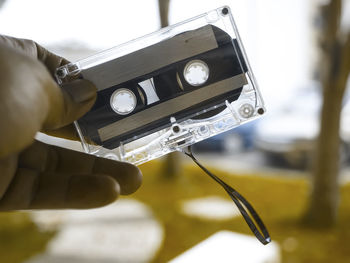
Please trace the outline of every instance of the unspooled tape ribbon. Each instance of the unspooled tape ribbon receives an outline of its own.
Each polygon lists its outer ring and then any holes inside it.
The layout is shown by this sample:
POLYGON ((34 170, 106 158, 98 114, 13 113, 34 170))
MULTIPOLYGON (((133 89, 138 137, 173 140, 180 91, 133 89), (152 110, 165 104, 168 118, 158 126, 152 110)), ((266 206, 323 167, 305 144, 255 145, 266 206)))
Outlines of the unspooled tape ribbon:
POLYGON ((267 229, 258 214, 250 203, 240 194, 234 189, 212 173, 202 165, 198 161, 194 156, 192 152, 191 147, 188 147, 187 150, 184 150, 183 153, 190 157, 200 168, 214 180, 222 186, 231 198, 238 208, 243 217, 251 230, 256 237, 261 243, 265 245, 271 242, 271 239, 267 229))

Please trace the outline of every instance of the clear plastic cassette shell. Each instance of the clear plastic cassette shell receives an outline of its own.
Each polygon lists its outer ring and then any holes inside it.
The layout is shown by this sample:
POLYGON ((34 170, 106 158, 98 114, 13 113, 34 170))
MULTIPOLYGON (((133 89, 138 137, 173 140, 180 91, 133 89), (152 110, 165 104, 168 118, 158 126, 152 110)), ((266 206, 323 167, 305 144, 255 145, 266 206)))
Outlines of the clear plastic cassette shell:
POLYGON ((98 90, 97 102, 90 112, 74 123, 85 151, 98 156, 132 163, 137 165, 181 149, 203 140, 234 128, 258 117, 265 112, 264 104, 249 64, 229 7, 225 6, 126 43, 73 63, 57 68, 56 77, 60 85, 78 78, 85 78, 94 83, 98 90))

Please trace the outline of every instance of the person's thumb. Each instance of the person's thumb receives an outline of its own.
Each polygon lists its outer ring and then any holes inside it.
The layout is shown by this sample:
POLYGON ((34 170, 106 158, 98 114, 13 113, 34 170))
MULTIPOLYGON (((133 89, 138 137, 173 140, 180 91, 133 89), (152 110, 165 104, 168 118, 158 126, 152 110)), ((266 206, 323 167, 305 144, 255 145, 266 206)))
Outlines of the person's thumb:
POLYGON ((68 83, 64 84, 60 87, 56 86, 55 91, 50 93, 50 99, 49 97, 50 104, 48 114, 43 126, 43 130, 50 130, 60 128, 71 123, 76 120, 83 116, 93 105, 96 99, 96 87, 90 82, 86 80, 82 79, 78 79, 68 83))

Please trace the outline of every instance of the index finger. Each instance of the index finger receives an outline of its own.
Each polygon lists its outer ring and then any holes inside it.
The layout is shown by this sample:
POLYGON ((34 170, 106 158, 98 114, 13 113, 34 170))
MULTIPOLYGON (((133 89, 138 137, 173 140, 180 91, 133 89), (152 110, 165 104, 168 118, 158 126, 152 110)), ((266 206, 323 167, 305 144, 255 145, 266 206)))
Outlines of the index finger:
POLYGON ((19 155, 18 167, 39 171, 37 172, 50 172, 66 174, 105 174, 117 180, 120 186, 121 195, 130 194, 136 191, 140 186, 142 182, 142 175, 140 169, 129 163, 111 160, 80 152, 78 152, 55 146, 49 145, 37 141, 19 155))
POLYGON ((49 51, 34 41, 33 40, 16 38, 13 37, 0 35, 0 42, 17 50, 20 51, 26 55, 31 57, 37 59, 43 63, 51 74, 53 76, 57 68, 61 66, 69 63, 69 61, 49 51))

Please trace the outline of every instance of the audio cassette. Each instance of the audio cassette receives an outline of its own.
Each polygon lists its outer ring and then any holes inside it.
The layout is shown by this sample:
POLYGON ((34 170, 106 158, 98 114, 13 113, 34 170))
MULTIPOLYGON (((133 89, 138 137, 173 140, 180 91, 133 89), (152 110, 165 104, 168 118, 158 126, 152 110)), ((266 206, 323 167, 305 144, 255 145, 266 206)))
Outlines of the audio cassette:
POLYGON ((98 156, 129 162, 137 165, 164 155, 170 152, 182 149, 195 143, 231 129, 256 118, 263 114, 265 110, 262 98, 249 64, 229 7, 221 7, 180 23, 162 29, 153 33, 73 63, 57 68, 56 75, 59 85, 82 77, 92 82, 97 88, 97 99, 91 110, 74 123, 85 151, 98 156))

